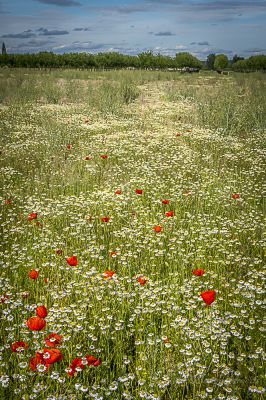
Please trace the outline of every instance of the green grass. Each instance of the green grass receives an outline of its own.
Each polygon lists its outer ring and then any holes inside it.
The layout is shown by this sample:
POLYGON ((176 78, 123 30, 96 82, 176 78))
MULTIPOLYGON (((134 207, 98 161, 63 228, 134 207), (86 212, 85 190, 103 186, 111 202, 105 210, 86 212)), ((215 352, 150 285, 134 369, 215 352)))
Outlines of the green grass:
POLYGON ((220 76, 203 72, 198 75, 141 71, 51 71, 1 70, 1 105, 1 227, 3 236, 1 252, 1 328, 0 398, 25 400, 124 399, 196 400, 201 399, 250 400, 263 398, 263 335, 264 255, 263 228, 264 204, 263 200, 265 128, 265 77, 261 74, 220 76), (58 347, 65 358, 51 366, 48 372, 31 371, 29 361, 46 347, 44 340, 53 331, 63 336, 63 343, 58 347), (99 367, 86 367, 71 378, 66 372, 74 359, 89 354, 102 360, 99 367), (48 308, 45 329, 33 333, 25 323, 40 304, 48 308), (199 294, 209 290, 216 290, 216 300, 208 308, 199 294), (11 352, 11 345, 18 341, 25 341, 30 347, 22 353, 11 352), (76 267, 69 266, 65 259, 73 255, 79 259, 76 267), (29 273, 33 268, 40 272, 37 280, 30 280, 29 273), (111 279, 105 279, 104 272, 110 270, 116 272, 111 279), (205 269, 202 277, 192 275, 195 269, 205 269), (29 213, 38 212, 37 220, 28 221, 29 213), (137 277, 146 277, 147 283, 141 286, 137 277), (174 211, 174 217, 166 217, 166 211, 174 211), (163 229, 158 234, 153 229, 158 225, 163 229), (109 223, 102 222, 102 217, 110 217, 109 223), (143 195, 136 194, 135 189, 143 189, 143 195), (170 201, 168 205, 162 205, 163 198, 170 201), (237 192, 239 199, 231 198, 237 192))

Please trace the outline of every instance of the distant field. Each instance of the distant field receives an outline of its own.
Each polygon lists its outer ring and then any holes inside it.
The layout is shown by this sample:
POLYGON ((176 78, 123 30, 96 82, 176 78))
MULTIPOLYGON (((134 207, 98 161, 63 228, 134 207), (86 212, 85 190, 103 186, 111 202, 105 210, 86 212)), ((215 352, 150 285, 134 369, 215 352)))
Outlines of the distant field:
POLYGON ((72 400, 76 399, 239 400, 263 399, 265 314, 264 225, 266 98, 265 73, 220 75, 216 73, 182 74, 174 72, 124 71, 91 72, 74 70, 56 70, 50 71, 1 69, 0 75, 1 187, 2 241, 1 260, 1 327, 0 399, 72 400))

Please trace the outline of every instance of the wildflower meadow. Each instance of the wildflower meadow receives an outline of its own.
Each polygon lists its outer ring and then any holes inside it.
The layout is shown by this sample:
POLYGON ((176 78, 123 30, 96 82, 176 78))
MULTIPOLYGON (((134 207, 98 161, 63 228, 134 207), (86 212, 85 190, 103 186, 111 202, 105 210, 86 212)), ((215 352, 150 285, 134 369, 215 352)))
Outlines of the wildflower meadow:
POLYGON ((1 185, 1 298, 0 399, 74 400, 78 399, 113 400, 127 399, 174 400, 255 400, 264 398, 265 325, 264 224, 263 192, 265 180, 266 81, 263 73, 219 75, 213 71, 193 75, 176 72, 144 71, 102 71, 1 69, 0 74, 1 185))

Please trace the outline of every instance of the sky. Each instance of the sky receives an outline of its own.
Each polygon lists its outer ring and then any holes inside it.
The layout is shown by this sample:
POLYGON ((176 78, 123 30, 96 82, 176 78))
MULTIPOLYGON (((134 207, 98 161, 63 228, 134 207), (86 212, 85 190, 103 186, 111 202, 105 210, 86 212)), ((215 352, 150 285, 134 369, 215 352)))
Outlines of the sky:
POLYGON ((266 54, 266 0, 131 0, 100 0, 96 1, 88 0, 0 0, 0 41, 4 42, 8 53, 36 53, 42 51, 51 51, 55 53, 82 52, 96 53, 101 52, 114 51, 134 55, 146 51, 173 56, 179 52, 189 52, 203 60, 211 53, 219 54, 223 53, 232 58, 234 54, 246 57, 259 54, 266 54))

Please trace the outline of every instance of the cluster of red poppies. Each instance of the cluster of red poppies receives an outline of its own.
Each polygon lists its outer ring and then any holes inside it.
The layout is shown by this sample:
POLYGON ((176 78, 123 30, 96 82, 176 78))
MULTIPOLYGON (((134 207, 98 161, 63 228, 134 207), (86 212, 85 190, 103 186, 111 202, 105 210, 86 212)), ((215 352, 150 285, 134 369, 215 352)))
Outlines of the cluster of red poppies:
POLYGON ((45 319, 48 314, 48 312, 45 306, 40 306, 36 308, 36 315, 38 316, 30 317, 26 322, 29 329, 35 331, 39 331, 43 329, 45 327, 46 323, 45 319))
MULTIPOLYGON (((60 350, 55 347, 62 345, 62 336, 56 333, 50 333, 45 340, 46 347, 41 351, 37 351, 34 358, 33 356, 30 360, 30 367, 32 371, 36 372, 40 371, 43 372, 47 372, 51 365, 60 362, 64 357, 60 350)), ((36 309, 37 316, 31 317, 28 319, 26 323, 29 329, 33 331, 39 331, 43 329, 46 325, 45 319, 48 314, 48 312, 45 306, 38 306, 36 309)), ((77 372, 85 368, 85 365, 92 366, 98 366, 101 364, 101 360, 96 358, 91 355, 87 355, 85 359, 79 358, 74 359, 70 365, 68 375, 73 376, 77 372)), ((28 350, 29 345, 23 341, 17 341, 11 345, 11 351, 17 353, 23 351, 28 350)))
MULTIPOLYGON (((50 333, 45 340, 46 345, 51 348, 45 348, 41 351, 36 352, 35 357, 30 358, 30 367, 34 372, 38 370, 38 365, 43 365, 43 371, 47 371, 53 363, 60 362, 63 358, 63 356, 59 349, 54 348, 57 346, 62 344, 62 336, 55 333, 50 333)), ((17 341, 11 345, 11 351, 17 353, 23 351, 28 350, 29 345, 23 341, 17 341)), ((38 330, 42 329, 40 325, 35 321, 35 325, 31 318, 31 323, 28 325, 31 330, 38 330)), ((43 310, 41 307, 41 313, 43 310)))
POLYGON ((101 360, 94 357, 95 356, 90 355, 86 355, 84 358, 80 358, 80 357, 74 359, 71 364, 69 368, 68 375, 71 376, 72 376, 85 368, 85 366, 92 366, 96 367, 100 365, 101 365, 101 360))

